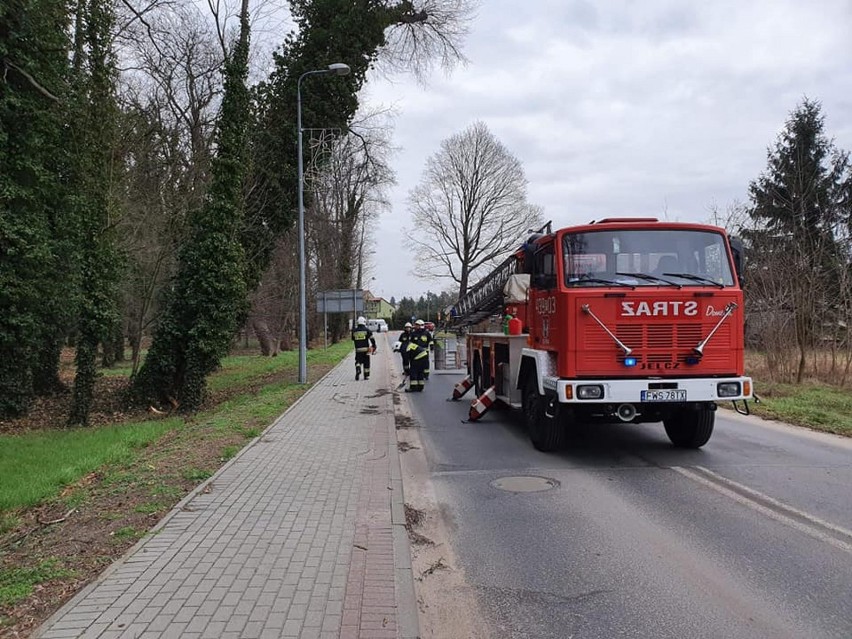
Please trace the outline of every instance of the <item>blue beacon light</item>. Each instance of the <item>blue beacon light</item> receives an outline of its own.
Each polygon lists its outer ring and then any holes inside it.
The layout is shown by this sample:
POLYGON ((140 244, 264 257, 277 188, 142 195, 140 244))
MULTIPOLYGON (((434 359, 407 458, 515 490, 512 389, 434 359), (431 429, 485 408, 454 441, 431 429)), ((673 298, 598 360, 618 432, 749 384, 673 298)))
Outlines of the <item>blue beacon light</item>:
POLYGON ((624 365, 627 367, 631 367, 636 366, 637 362, 637 358, 635 357, 625 357, 623 361, 624 365))

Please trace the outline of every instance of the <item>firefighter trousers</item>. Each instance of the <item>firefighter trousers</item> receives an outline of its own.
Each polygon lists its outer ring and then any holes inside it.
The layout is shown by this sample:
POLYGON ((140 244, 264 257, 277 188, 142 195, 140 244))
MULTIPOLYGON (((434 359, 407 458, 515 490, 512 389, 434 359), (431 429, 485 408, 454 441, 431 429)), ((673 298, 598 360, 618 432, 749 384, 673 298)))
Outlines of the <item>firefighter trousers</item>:
POLYGON ((363 352, 356 352, 355 358, 356 370, 356 380, 358 380, 363 372, 364 378, 365 380, 369 379, 370 373, 370 355, 368 351, 363 352))
POLYGON ((419 392, 423 391, 425 385, 424 380, 424 372, 428 363, 428 353, 422 353, 419 357, 415 357, 410 360, 410 375, 409 392, 419 392))

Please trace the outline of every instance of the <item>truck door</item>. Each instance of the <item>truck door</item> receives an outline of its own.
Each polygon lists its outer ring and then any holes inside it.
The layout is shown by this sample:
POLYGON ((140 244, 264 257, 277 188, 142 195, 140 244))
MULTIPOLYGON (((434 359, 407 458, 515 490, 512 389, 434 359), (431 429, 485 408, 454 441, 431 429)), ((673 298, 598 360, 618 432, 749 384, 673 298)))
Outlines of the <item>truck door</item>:
POLYGON ((551 351, 558 342, 559 328, 556 321, 558 280, 554 241, 551 240, 539 247, 533 255, 533 267, 530 280, 530 308, 533 319, 530 328, 533 346, 551 351))

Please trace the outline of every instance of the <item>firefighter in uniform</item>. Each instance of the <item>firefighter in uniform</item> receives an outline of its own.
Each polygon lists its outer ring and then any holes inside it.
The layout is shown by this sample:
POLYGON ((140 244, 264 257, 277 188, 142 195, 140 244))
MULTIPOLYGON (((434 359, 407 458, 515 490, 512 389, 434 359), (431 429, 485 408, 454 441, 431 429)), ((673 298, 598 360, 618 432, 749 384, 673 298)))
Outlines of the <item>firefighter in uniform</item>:
POLYGON ((370 374, 370 354, 376 350, 376 343, 372 332, 366 326, 366 319, 363 317, 358 317, 356 325, 352 332, 352 339, 355 345, 356 380, 359 380, 363 369, 364 379, 368 381, 370 374))
POLYGON ((430 372, 429 359, 429 353, 433 348, 433 339, 431 333, 425 328, 425 324, 423 320, 419 319, 415 321, 415 329, 411 335, 411 340, 415 342, 425 349, 426 354, 425 367, 423 371, 423 379, 428 381, 430 372))
POLYGON ((424 379, 424 370, 428 367, 429 355, 428 348, 422 346, 416 341, 412 339, 406 342, 404 348, 408 357, 410 374, 409 377, 409 388, 404 392, 422 392, 425 386, 424 379))
POLYGON ((411 339, 412 324, 410 322, 406 322, 404 329, 399 338, 400 346, 399 351, 401 355, 404 375, 409 375, 410 371, 410 367, 409 358, 405 348, 411 339))

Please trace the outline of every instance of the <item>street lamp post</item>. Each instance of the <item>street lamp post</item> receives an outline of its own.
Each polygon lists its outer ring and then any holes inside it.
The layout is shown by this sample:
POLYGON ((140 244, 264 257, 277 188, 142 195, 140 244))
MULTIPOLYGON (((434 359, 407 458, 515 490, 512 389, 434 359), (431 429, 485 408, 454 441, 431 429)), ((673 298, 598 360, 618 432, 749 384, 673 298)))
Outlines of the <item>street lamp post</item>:
POLYGON ((347 75, 350 71, 350 67, 342 63, 332 63, 325 69, 304 72, 297 80, 297 124, 298 156, 297 160, 298 174, 298 226, 299 248, 299 312, 300 316, 299 337, 299 360, 298 381, 301 385, 307 382, 307 364, 306 360, 307 346, 306 272, 304 213, 304 202, 303 191, 304 185, 303 162, 303 133, 301 117, 301 83, 304 78, 311 75, 347 75))

